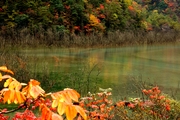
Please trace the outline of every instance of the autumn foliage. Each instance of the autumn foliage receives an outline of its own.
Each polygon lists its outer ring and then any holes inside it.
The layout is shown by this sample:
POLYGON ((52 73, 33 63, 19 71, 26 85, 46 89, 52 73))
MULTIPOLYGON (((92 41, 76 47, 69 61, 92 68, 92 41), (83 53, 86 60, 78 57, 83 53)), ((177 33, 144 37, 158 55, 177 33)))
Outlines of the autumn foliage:
MULTIPOLYGON (((1 81, 5 81, 4 83, 4 87, 0 92, 1 102, 5 104, 6 103, 10 104, 12 103, 19 104, 19 107, 16 109, 25 108, 26 108, 24 112, 25 113, 16 113, 14 120, 21 119, 25 119, 25 118, 30 120, 34 119, 35 120, 62 120, 64 116, 69 120, 73 120, 75 117, 82 116, 82 118, 86 120, 87 116, 84 109, 78 105, 73 104, 74 102, 78 102, 78 100, 80 97, 79 93, 72 89, 67 88, 62 91, 61 91, 54 93, 45 93, 45 91, 40 87, 40 83, 37 80, 31 79, 29 83, 27 84, 18 82, 17 80, 9 75, 2 75, 2 73, 0 73, 0 79, 1 81), (37 106, 41 112, 41 113, 40 117, 35 117, 33 112, 31 110, 36 108, 37 106), (27 116, 26 114, 28 114, 28 118, 27 116)), ((3 66, 1 68, 0 66, 0 71, 12 74, 13 75, 14 73, 10 70, 7 69, 7 67, 3 66)), ((2 110, 0 113, 1 115, 7 113, 12 111, 10 111, 2 110)), ((5 119, 4 115, 3 117, 2 115, 1 119, 5 119)))
POLYGON ((159 29, 163 24, 167 24, 173 29, 179 30, 180 26, 179 21, 179 5, 178 1, 164 0, 159 1, 147 0, 121 0, 123 1, 115 0, 79 0, 75 1, 69 0, 64 1, 60 0, 48 0, 50 1, 45 0, 33 1, 32 0, 28 1, 17 0, 15 1, 11 0, 6 2, 2 0, 0 3, 0 32, 5 32, 9 29, 13 28, 17 30, 17 29, 28 28, 32 33, 42 28, 45 30, 50 29, 56 30, 57 32, 72 33, 81 33, 79 32, 85 33, 100 32, 118 30, 124 31, 125 30, 138 29, 149 30, 143 25, 143 21, 147 22, 152 25, 155 29, 159 29), (158 18, 154 21, 148 17, 155 17, 151 11, 157 10, 160 15, 158 16, 164 17, 169 20, 161 22, 158 18), (158 26, 152 23, 157 22, 158 26))
POLYGON ((10 75, 14 75, 13 71, 9 70, 4 66, 0 66, 0 81, 4 83, 4 88, 0 92, 0 104, 17 104, 17 108, 10 110, 6 108, 0 110, 0 120, 9 120, 7 119, 17 120, 66 120, 64 119, 71 120, 112 120, 116 119, 123 120, 149 119, 158 120, 167 120, 177 118, 180 111, 180 103, 174 100, 168 96, 162 93, 162 91, 157 86, 150 89, 142 89, 142 98, 134 98, 114 101, 111 97, 111 88, 105 89, 99 88, 100 92, 94 94, 89 92, 86 97, 80 97, 80 94, 76 91, 69 88, 65 88, 64 90, 52 93, 47 93, 41 88, 40 83, 36 80, 32 79, 27 83, 21 83, 10 75), (11 113, 15 112, 14 116, 6 116, 5 114, 11 113), (3 73, 7 73, 4 76, 3 73))

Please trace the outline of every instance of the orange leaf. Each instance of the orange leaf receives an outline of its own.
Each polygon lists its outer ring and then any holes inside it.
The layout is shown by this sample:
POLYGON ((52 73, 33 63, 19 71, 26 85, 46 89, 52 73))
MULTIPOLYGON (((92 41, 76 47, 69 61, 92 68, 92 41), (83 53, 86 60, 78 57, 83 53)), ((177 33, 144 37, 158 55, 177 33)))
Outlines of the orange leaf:
POLYGON ((76 105, 75 107, 77 111, 84 119, 85 120, 87 120, 87 116, 84 109, 81 107, 76 105))
POLYGON ((10 96, 11 92, 12 91, 8 90, 6 91, 5 91, 4 95, 4 99, 3 100, 5 104, 8 100, 10 96))
POLYGON ((15 104, 19 103, 23 103, 25 100, 26 99, 24 95, 19 91, 11 90, 6 90, 8 91, 4 91, 4 103, 8 102, 8 104, 13 103, 14 101, 15 104))
POLYGON ((128 8, 130 11, 134 11, 134 10, 133 6, 128 6, 128 8))
POLYGON ((68 103, 72 103, 72 100, 71 99, 66 92, 62 91, 62 93, 61 93, 63 97, 65 102, 68 103))
MULTIPOLYGON (((31 79, 29 83, 28 82, 28 86, 24 87, 22 91, 25 95, 26 94, 27 97, 31 97, 36 98, 40 95, 45 96, 43 94, 46 92, 39 86, 40 84, 41 83, 35 80, 31 79)), ((21 83, 20 85, 22 85, 21 83)))
POLYGON ((0 71, 11 73, 13 75, 15 74, 10 70, 8 70, 6 66, 1 66, 0 69, 0 71))
POLYGON ((15 96, 15 92, 16 91, 12 90, 11 91, 8 103, 9 104, 13 102, 14 102, 15 96))
POLYGON ((63 117, 55 113, 52 113, 52 120, 63 120, 63 117))
POLYGON ((75 109, 74 105, 67 105, 66 108, 66 114, 67 120, 72 120, 76 117, 77 113, 76 109, 75 109))
POLYGON ((33 98, 36 98, 40 95, 44 95, 42 94, 46 92, 39 86, 37 84, 36 86, 32 86, 29 92, 30 94, 33 98))
POLYGON ((20 91, 16 92, 16 98, 18 102, 19 103, 23 103, 26 99, 24 95, 20 92, 18 92, 20 91))
POLYGON ((68 90, 67 93, 70 98, 76 102, 78 102, 78 98, 80 97, 79 93, 78 93, 74 90, 68 90))
POLYGON ((40 85, 40 82, 36 81, 38 80, 31 79, 29 83, 31 85, 35 86, 36 85, 40 85))
POLYGON ((42 112, 42 115, 41 120, 52 120, 52 112, 46 105, 42 104, 40 107, 42 112))
POLYGON ((33 86, 30 91, 30 95, 34 98, 38 98, 36 97, 39 96, 39 92, 36 88, 36 87, 33 86))

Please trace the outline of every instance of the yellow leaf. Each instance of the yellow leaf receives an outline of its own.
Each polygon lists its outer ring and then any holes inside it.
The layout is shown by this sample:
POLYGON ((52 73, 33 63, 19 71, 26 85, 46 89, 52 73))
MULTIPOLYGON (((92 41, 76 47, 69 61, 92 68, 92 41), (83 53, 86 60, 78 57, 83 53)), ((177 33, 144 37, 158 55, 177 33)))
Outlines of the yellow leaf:
POLYGON ((98 18, 94 15, 92 14, 90 14, 89 19, 90 17, 90 22, 92 26, 97 26, 95 25, 99 24, 98 18))
POLYGON ((77 111, 84 119, 85 120, 87 120, 87 116, 84 109, 82 107, 75 105, 75 107, 77 111))
POLYGON ((77 113, 77 112, 74 106, 72 105, 67 105, 66 108, 66 114, 67 120, 72 120, 76 117, 77 113))
POLYGON ((66 106, 64 102, 59 102, 58 105, 58 109, 57 110, 60 115, 63 115, 66 109, 66 106))
POLYGON ((9 89, 11 90, 15 90, 13 89, 17 86, 15 85, 18 85, 18 82, 17 81, 12 81, 9 85, 9 89))
POLYGON ((54 108, 58 106, 58 99, 54 99, 56 100, 53 100, 52 105, 53 109, 54 108))
POLYGON ((62 91, 60 92, 58 92, 51 94, 52 99, 59 99, 59 101, 64 102, 65 99, 63 95, 62 96, 62 91))
POLYGON ((9 80, 8 78, 4 84, 4 87, 8 87, 9 85, 12 81, 12 79, 10 77, 9 80))

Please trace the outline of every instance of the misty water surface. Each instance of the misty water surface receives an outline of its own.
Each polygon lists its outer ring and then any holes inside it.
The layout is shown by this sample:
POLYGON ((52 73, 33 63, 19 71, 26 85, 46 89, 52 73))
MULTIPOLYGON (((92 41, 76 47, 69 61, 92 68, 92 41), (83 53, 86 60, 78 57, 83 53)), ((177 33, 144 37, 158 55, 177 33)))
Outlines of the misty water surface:
POLYGON ((38 72, 40 67, 41 66, 45 66, 53 71, 62 70, 68 72, 76 68, 80 69, 84 66, 88 66, 88 69, 92 69, 95 65, 101 73, 97 76, 102 80, 102 84, 99 85, 99 87, 106 88, 110 87, 113 88, 113 93, 116 95, 129 95, 131 90, 133 90, 132 84, 133 84, 132 80, 136 79, 137 80, 144 81, 149 84, 154 84, 160 86, 164 91, 168 91, 171 95, 172 91, 177 89, 179 84, 180 78, 180 45, 175 45, 169 44, 171 45, 160 45, 146 46, 148 45, 140 46, 127 47, 111 48, 93 48, 83 49, 75 48, 65 49, 57 48, 31 49, 21 50, 21 53, 26 56, 33 57, 34 59, 31 63, 33 67, 33 62, 38 62, 38 66, 34 67, 38 72))

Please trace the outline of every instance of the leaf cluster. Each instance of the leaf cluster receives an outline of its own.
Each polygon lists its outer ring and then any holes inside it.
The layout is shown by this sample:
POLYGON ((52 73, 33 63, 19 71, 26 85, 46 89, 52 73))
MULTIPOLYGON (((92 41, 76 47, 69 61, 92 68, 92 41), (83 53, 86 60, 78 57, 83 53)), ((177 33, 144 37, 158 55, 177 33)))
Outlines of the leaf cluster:
MULTIPOLYGON (((5 81, 4 83, 4 87, 0 92, 0 96, 1 102, 5 104, 6 103, 10 104, 14 103, 19 105, 20 106, 16 109, 12 110, 1 110, 0 112, 1 116, 2 114, 6 114, 12 112, 14 112, 19 109, 23 108, 27 109, 22 113, 16 113, 14 120, 19 118, 22 119, 32 119, 37 120, 35 119, 48 120, 54 120, 54 119, 58 120, 62 120, 64 116, 65 117, 69 120, 73 120, 75 117, 82 116, 82 118, 86 120, 87 118, 86 114, 83 108, 78 105, 73 104, 74 102, 78 102, 79 97, 80 99, 80 94, 75 91, 75 90, 67 88, 62 91, 57 92, 53 93, 45 93, 45 92, 40 86, 40 82, 36 81, 38 80, 31 79, 29 83, 28 84, 22 83, 21 83, 14 78, 9 75, 2 75, 2 73, 0 73, 0 81, 5 81), (37 117, 30 111, 38 107, 41 112, 41 116, 37 117), (26 115, 28 112, 28 118, 26 115)), ((0 71, 8 73, 14 75, 13 71, 6 69, 8 68, 4 66, 0 66, 0 71)), ((4 116, 0 117, 3 118, 4 116)))

